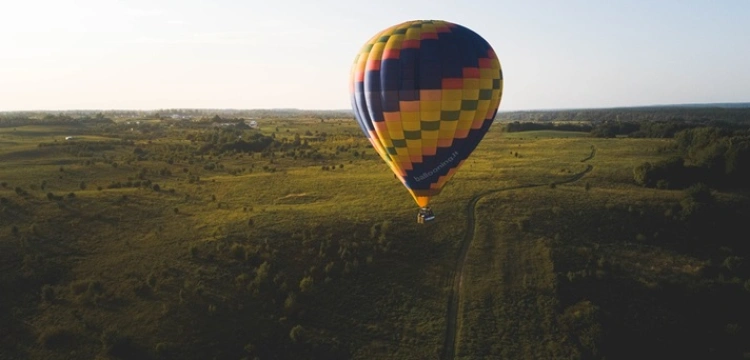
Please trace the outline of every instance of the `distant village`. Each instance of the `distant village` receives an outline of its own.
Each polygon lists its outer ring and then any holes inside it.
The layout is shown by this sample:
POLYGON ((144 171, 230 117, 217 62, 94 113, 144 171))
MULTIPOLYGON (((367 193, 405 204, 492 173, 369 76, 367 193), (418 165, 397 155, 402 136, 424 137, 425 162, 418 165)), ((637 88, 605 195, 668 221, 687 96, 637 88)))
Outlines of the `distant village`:
MULTIPOLYGON (((162 109, 153 111, 139 110, 75 110, 53 111, 22 111, 0 112, 0 127, 17 126, 33 124, 49 124, 92 123, 113 122, 119 124, 139 126, 157 121, 170 126, 207 126, 219 128, 234 127, 245 127, 251 129, 258 129, 263 120, 274 120, 297 119, 301 118, 326 120, 333 119, 346 119, 353 120, 352 110, 310 110, 288 109, 262 109, 246 110, 224 109, 162 109)), ((66 140, 75 140, 71 138, 66 140)))

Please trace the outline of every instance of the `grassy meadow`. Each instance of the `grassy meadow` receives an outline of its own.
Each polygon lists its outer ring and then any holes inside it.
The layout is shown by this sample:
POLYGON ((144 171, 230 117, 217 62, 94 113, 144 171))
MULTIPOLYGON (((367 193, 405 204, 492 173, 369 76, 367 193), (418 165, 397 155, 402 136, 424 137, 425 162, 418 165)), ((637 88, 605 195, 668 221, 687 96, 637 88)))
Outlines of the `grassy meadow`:
POLYGON ((113 124, 0 127, 0 359, 537 359, 620 359, 680 357, 750 358, 750 280, 740 265, 746 250, 729 244, 748 211, 747 195, 713 192, 717 200, 734 211, 717 233, 714 224, 687 223, 678 217, 685 192, 642 188, 633 183, 633 168, 644 162, 665 159, 676 152, 670 139, 591 138, 586 133, 559 131, 504 133, 496 125, 432 204, 438 220, 425 226, 415 223, 417 206, 370 146, 352 119, 259 119, 260 129, 225 129, 174 122, 116 120, 113 124), (237 139, 273 139, 275 145, 262 151, 226 150, 237 139), (457 295, 453 283, 457 269, 463 270, 457 295), (449 302, 457 298, 455 320, 451 319, 449 302), (456 334, 448 352, 446 336, 456 334))

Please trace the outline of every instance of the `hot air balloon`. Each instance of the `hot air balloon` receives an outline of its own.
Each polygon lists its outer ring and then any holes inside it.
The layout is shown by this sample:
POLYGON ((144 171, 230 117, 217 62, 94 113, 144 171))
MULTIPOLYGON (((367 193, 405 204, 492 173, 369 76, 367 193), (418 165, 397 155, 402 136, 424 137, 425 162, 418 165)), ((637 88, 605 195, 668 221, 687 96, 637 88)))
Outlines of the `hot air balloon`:
POLYGON ((418 222, 432 221, 435 217, 429 206, 430 198, 438 194, 480 142, 492 124, 501 100, 503 81, 501 66, 497 56, 488 42, 475 32, 461 25, 439 20, 414 20, 395 25, 379 32, 365 43, 355 60, 351 70, 350 87, 351 100, 356 120, 373 147, 411 194, 419 207, 418 222))

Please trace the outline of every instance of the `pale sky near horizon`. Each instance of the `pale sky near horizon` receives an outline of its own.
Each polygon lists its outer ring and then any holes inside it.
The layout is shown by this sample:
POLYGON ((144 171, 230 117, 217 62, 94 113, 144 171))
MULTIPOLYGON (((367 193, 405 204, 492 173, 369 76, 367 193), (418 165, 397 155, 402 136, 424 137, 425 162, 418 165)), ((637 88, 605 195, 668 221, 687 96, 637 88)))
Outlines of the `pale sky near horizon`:
POLYGON ((685 103, 750 102, 750 0, 568 0, 564 1, 448 0, 380 0, 370 1, 312 0, 178 1, 152 0, 0 1, 0 111, 27 110, 217 108, 252 109, 263 108, 350 109, 348 83, 351 64, 363 43, 380 30, 411 19, 439 19, 458 23, 474 30, 491 44, 500 58, 505 80, 500 110, 603 107, 685 103))

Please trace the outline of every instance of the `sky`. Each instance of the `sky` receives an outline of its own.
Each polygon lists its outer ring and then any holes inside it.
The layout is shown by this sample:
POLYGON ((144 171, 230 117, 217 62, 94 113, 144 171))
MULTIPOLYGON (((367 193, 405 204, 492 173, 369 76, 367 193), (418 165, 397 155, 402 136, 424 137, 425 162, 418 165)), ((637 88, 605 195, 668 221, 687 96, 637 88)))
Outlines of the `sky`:
POLYGON ((212 1, 122 0, 0 0, 0 111, 31 110, 217 108, 252 109, 287 108, 310 109, 351 109, 348 81, 352 63, 361 46, 377 32, 404 21, 420 19, 446 20, 468 27, 486 39, 498 54, 504 74, 504 90, 500 110, 591 108, 669 104, 750 101, 750 1, 744 0, 548 0, 410 0, 293 0, 216 0, 212 1))

